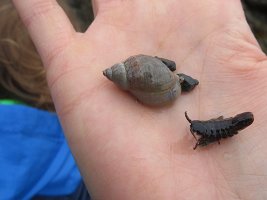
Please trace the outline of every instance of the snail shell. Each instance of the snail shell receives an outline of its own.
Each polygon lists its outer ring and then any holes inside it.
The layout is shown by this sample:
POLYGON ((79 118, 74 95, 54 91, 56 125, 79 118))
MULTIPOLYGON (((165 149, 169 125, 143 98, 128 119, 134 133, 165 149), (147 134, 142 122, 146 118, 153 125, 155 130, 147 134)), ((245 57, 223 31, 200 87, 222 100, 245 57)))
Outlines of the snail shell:
POLYGON ((167 104, 173 101, 180 95, 181 91, 181 85, 180 83, 181 79, 175 74, 170 71, 170 70, 159 58, 145 55, 136 55, 138 56, 133 56, 121 63, 116 64, 109 68, 103 71, 104 75, 122 89, 128 91, 132 94, 141 102, 148 105, 154 106, 158 106, 167 104))

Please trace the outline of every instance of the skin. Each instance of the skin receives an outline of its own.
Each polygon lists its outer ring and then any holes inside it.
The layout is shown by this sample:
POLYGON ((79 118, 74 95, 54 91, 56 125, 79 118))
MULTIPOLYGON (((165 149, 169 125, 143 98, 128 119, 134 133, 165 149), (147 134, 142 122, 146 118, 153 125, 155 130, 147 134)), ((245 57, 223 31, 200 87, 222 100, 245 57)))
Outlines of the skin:
POLYGON ((55 104, 67 138, 93 199, 114 199, 118 200, 145 199, 230 199, 245 199, 258 200, 267 198, 267 163, 266 159, 267 125, 266 121, 267 109, 267 58, 260 49, 245 20, 240 1, 236 0, 198 0, 167 0, 163 1, 125 0, 93 0, 95 21, 85 33, 76 33, 65 15, 54 0, 13 0, 41 56, 47 71, 47 78, 55 104), (176 61, 178 71, 199 79, 200 84, 193 91, 180 97, 174 104, 160 108, 151 108, 138 103, 128 94, 120 90, 102 75, 102 70, 130 56, 140 53, 162 57, 176 61), (223 115, 227 117, 246 111, 253 112, 255 119, 254 123, 235 137, 217 144, 193 150, 195 141, 190 132, 188 123, 183 115, 187 110, 193 119, 208 119, 223 115))

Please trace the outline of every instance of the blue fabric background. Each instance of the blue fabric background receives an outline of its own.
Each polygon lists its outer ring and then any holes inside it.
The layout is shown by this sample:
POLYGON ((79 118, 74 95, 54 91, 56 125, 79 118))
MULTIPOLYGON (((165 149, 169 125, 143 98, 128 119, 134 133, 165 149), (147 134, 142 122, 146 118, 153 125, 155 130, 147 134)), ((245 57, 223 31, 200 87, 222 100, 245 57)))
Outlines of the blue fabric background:
POLYGON ((62 132, 62 130, 56 114, 22 105, 0 105, 0 192, 0 200, 25 200, 37 195, 65 195, 74 192, 81 181, 81 177, 62 132))

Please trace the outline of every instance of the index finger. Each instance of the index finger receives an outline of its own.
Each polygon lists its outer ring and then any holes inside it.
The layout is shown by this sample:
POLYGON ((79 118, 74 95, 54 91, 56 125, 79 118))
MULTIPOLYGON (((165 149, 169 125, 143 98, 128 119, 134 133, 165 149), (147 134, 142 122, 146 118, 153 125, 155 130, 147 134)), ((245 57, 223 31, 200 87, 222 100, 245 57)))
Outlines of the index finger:
POLYGON ((62 8, 58 4, 56 0, 12 0, 30 34, 33 41, 46 67, 52 62, 54 57, 60 53, 66 46, 68 42, 71 38, 75 32, 73 27, 71 23, 62 8))

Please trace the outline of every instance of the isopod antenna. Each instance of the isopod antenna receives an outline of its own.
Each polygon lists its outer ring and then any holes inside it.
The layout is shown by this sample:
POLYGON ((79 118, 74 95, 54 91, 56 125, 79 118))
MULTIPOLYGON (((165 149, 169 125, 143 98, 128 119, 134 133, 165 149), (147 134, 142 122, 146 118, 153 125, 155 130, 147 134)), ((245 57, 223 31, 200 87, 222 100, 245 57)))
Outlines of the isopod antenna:
POLYGON ((185 116, 189 123, 190 123, 193 121, 188 117, 187 112, 188 111, 185 111, 185 116))

